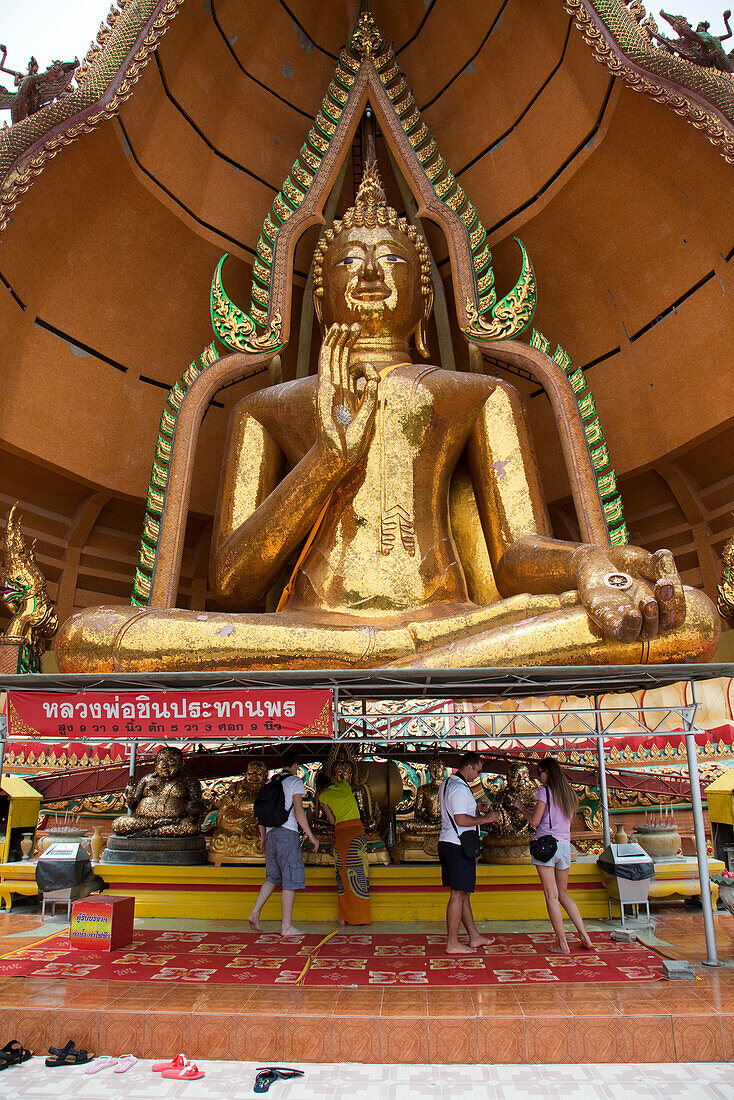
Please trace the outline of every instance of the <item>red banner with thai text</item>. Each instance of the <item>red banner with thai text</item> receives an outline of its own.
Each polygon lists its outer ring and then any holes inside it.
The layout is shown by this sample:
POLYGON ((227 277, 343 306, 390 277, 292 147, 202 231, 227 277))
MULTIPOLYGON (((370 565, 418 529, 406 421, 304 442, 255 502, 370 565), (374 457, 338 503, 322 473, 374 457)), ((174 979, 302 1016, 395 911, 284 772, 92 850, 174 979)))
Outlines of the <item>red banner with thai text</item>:
POLYGON ((119 693, 85 692, 79 693, 9 692, 8 697, 8 737, 10 741, 52 738, 57 741, 94 740, 111 742, 130 739, 163 741, 169 739, 224 740, 230 738, 261 739, 285 739, 330 738, 333 733, 332 695, 329 690, 284 690, 166 691, 143 693, 119 693))

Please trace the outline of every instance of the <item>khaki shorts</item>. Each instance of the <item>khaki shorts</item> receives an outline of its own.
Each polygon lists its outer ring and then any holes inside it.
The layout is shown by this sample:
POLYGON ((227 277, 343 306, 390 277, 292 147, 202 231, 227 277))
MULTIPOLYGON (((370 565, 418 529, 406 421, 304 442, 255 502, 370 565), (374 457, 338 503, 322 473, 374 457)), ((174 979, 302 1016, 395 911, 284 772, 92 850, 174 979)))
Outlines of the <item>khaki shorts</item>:
POLYGON ((272 829, 266 834, 265 855, 266 880, 276 886, 281 886, 286 890, 299 890, 305 888, 305 873, 298 832, 281 826, 272 829))

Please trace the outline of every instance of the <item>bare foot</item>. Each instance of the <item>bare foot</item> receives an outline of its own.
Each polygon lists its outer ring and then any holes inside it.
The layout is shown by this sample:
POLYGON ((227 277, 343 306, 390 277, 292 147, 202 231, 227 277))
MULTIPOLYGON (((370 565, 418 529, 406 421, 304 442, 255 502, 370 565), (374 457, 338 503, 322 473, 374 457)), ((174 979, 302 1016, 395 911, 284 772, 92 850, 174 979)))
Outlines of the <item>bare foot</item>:
POLYGON ((567 943, 565 944, 557 944, 552 948, 548 950, 547 954, 559 954, 565 956, 570 956, 571 952, 570 948, 567 943))
POLYGON ((488 946, 492 941, 485 938, 481 936, 477 936, 477 937, 473 939, 469 939, 469 945, 473 948, 484 946, 488 946))
POLYGON ((339 924, 342 928, 343 927, 346 925, 346 921, 344 919, 340 918, 339 919, 339 924))
POLYGON ((455 944, 457 945, 446 946, 446 954, 452 955, 465 954, 473 954, 475 949, 474 947, 460 943, 455 944))
POLYGON ((581 940, 581 948, 584 950, 595 950, 594 945, 589 936, 581 940))
POLYGON ((252 930, 257 932, 261 932, 263 931, 259 922, 259 919, 251 914, 246 918, 252 930))
POLYGON ((299 936, 304 934, 301 930, 297 929, 295 926, 291 926, 287 929, 281 928, 281 935, 285 938, 289 938, 299 936))

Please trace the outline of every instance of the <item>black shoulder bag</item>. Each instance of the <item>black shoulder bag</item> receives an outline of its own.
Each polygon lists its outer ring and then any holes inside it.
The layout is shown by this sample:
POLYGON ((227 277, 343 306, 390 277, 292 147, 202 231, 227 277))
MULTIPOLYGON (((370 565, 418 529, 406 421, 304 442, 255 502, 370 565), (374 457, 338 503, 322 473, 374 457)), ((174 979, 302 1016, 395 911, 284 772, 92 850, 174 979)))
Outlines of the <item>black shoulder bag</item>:
MULTIPOLYGON (((452 816, 449 812, 447 804, 446 809, 447 814, 458 837, 463 856, 469 860, 476 861, 480 857, 482 850, 479 829, 479 825, 474 829, 460 833, 452 816)), ((447 796, 447 790, 448 778, 444 782, 444 800, 447 796)))
MULTIPOLYGON (((557 840, 551 835, 545 835, 539 838, 537 837, 530 841, 529 848, 531 857, 541 863, 547 863, 555 854, 557 850, 558 844, 557 840)), ((552 830, 551 805, 551 794, 546 784, 546 794, 549 819, 549 826, 552 830)))

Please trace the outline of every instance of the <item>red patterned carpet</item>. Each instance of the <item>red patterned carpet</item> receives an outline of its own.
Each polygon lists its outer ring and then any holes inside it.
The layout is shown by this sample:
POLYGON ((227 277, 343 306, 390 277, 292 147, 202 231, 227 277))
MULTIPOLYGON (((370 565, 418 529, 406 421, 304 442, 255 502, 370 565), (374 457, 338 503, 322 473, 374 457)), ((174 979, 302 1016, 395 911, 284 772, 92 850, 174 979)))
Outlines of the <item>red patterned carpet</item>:
POLYGON ((552 934, 506 933, 487 936, 491 943, 472 955, 449 957, 444 953, 445 937, 437 934, 336 934, 326 942, 317 934, 306 934, 290 940, 271 934, 135 931, 133 944, 127 949, 108 953, 69 949, 67 930, 14 952, 0 959, 0 977, 86 978, 132 982, 179 982, 215 985, 294 985, 347 987, 414 986, 474 986, 546 983, 580 984, 646 982, 662 978, 662 960, 643 945, 614 943, 607 933, 592 934, 595 950, 586 952, 574 947, 570 958, 551 953, 552 934))

